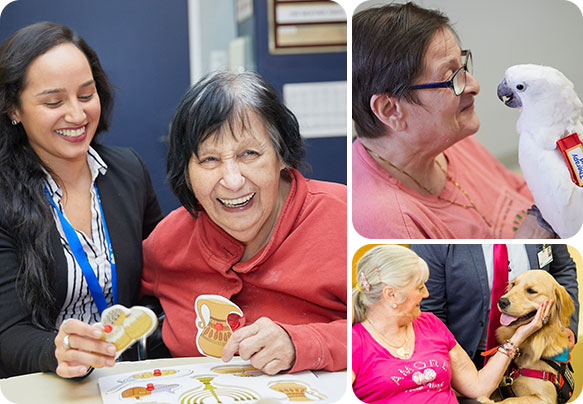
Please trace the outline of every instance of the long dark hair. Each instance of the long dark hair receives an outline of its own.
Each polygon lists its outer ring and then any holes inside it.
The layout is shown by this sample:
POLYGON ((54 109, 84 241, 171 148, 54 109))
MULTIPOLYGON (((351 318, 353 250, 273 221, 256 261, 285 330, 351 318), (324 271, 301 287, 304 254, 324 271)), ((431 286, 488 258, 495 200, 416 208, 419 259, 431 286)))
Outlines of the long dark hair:
POLYGON ((20 107, 20 97, 26 85, 26 76, 29 65, 38 57, 60 44, 71 43, 83 52, 89 62, 101 104, 101 115, 96 134, 108 129, 113 105, 113 93, 112 88, 95 52, 78 36, 65 26, 48 22, 40 22, 23 28, 14 33, 0 45, 0 230, 12 239, 17 258, 18 269, 16 285, 19 296, 31 312, 33 324, 44 329, 55 329, 54 320, 59 310, 55 305, 55 298, 52 292, 54 286, 55 264, 50 235, 54 228, 54 220, 43 189, 45 175, 42 162, 31 147, 22 124, 12 125, 10 114, 20 107))

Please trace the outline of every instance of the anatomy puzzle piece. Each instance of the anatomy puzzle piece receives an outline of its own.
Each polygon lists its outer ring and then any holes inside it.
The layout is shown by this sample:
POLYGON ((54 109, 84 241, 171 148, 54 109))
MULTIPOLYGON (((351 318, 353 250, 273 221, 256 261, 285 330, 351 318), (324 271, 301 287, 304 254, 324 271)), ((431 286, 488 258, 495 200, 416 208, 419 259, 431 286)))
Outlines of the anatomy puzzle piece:
POLYGON ((199 375, 192 378, 199 381, 203 385, 186 392, 180 397, 180 403, 185 404, 195 404, 218 403, 222 403, 222 399, 228 402, 232 401, 239 402, 249 401, 252 402, 259 400, 260 395, 252 389, 242 386, 221 384, 214 382, 215 375, 199 375))
POLYGON ((314 389, 304 382, 296 380, 283 380, 269 383, 269 388, 284 394, 288 397, 290 401, 317 401, 326 399, 326 396, 314 389))
POLYGON ((257 369, 250 364, 246 365, 232 365, 224 365, 218 366, 211 368, 212 371, 221 374, 229 374, 238 377, 256 377, 265 375, 261 370, 257 369))
POLYGON ((117 350, 116 357, 117 357, 132 345, 136 341, 149 336, 156 328, 158 323, 155 313, 150 309, 140 306, 135 306, 129 309, 121 305, 114 305, 104 310, 102 314, 102 322, 97 324, 102 326, 104 331, 104 340, 114 344, 117 350))
POLYGON ((236 314, 242 317, 243 313, 241 309, 229 300, 220 295, 199 295, 195 302, 195 308, 197 317, 196 326, 198 330, 196 338, 196 344, 199 351, 202 355, 220 358, 222 354, 225 344, 232 334, 233 330, 227 320, 229 314, 236 314))
POLYGON ((157 393, 167 392, 172 393, 179 387, 179 384, 158 384, 148 383, 145 387, 141 386, 133 387, 123 391, 121 394, 121 398, 132 398, 139 399, 157 393))
POLYGON ((125 387, 130 383, 137 382, 150 382, 155 380, 158 381, 169 378, 173 378, 174 379, 187 376, 191 374, 193 370, 181 368, 177 370, 173 369, 155 369, 151 371, 148 371, 131 374, 123 378, 116 381, 120 385, 114 386, 107 391, 107 395, 113 393, 125 387))

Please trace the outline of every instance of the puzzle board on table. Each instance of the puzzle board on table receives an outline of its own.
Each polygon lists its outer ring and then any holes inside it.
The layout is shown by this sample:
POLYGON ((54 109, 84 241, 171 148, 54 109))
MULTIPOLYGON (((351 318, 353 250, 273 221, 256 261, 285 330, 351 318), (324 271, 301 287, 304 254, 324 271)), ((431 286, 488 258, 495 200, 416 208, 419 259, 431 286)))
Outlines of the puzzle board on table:
POLYGON ((345 374, 340 373, 337 378, 320 377, 309 371, 271 376, 266 375, 254 368, 246 361, 224 363, 218 361, 204 363, 143 370, 142 371, 102 377, 98 380, 103 404, 140 403, 221 404, 236 403, 245 404, 264 399, 282 401, 314 401, 318 403, 333 402, 340 398, 345 388, 338 388, 345 385, 345 374))

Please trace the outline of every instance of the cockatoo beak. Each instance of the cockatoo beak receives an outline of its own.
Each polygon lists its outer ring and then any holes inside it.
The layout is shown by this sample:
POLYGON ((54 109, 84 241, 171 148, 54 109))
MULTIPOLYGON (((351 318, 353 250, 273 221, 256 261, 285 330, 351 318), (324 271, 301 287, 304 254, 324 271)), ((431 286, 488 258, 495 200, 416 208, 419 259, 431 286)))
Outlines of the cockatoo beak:
POLYGON ((513 92, 511 88, 507 86, 507 82, 505 78, 497 87, 497 94, 499 99, 503 102, 509 107, 514 108, 518 108, 522 106, 520 98, 513 92))

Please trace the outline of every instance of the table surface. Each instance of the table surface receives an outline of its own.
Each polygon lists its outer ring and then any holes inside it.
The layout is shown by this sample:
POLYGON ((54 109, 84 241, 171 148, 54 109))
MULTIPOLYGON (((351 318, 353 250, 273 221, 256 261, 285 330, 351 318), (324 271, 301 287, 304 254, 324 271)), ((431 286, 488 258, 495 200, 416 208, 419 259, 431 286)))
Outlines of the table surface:
MULTIPOLYGON (((131 372, 147 369, 186 365, 207 362, 217 362, 215 358, 198 357, 200 358, 179 358, 161 359, 138 362, 119 362, 112 368, 95 369, 90 375, 79 381, 68 380, 51 373, 34 373, 0 380, 0 389, 5 398, 14 403, 21 404, 56 403, 63 404, 67 403, 76 404, 102 404, 98 383, 99 378, 106 376, 131 372)), ((331 377, 337 377, 341 374, 344 387, 346 386, 346 371, 338 372, 319 372, 315 374, 331 377)))

